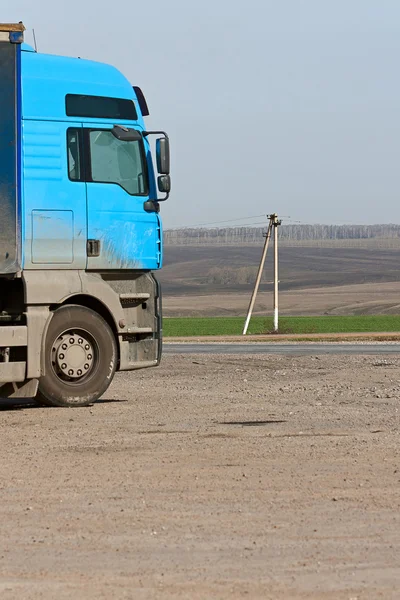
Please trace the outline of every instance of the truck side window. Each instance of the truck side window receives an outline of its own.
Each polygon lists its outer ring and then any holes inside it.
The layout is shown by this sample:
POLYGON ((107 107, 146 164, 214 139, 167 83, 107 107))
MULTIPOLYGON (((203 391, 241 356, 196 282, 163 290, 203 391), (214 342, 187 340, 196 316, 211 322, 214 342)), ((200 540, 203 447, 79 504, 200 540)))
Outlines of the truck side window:
POLYGON ((68 169, 68 175, 70 180, 75 181, 82 181, 81 172, 81 158, 80 131, 70 127, 67 131, 67 147, 68 169))
POLYGON ((138 141, 132 142, 120 141, 108 130, 93 130, 89 131, 90 153, 91 178, 93 182, 104 183, 113 183, 119 185, 131 195, 147 195, 148 191, 145 161, 143 143, 138 141))

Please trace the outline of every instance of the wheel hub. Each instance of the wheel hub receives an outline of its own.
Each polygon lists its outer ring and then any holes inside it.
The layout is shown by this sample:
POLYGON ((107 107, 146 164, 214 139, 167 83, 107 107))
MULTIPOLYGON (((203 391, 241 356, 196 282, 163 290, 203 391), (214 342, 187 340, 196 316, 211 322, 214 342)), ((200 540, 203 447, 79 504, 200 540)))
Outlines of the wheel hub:
POLYGON ((73 379, 77 379, 89 373, 93 365, 93 359, 94 353, 92 345, 88 339, 83 335, 71 332, 67 332, 57 339, 52 349, 56 367, 60 372, 69 378, 73 379))

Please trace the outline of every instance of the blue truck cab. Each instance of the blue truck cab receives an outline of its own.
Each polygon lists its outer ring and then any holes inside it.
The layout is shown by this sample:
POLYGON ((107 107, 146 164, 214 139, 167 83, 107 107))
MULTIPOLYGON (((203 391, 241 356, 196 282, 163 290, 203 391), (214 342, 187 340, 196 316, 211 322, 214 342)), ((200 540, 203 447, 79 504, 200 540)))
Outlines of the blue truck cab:
POLYGON ((0 396, 17 397, 36 396, 43 403, 56 406, 86 405, 100 397, 108 387, 116 370, 128 370, 159 365, 161 356, 162 332, 160 287, 153 272, 162 267, 162 230, 159 202, 168 198, 170 189, 168 136, 163 131, 147 132, 143 119, 149 113, 143 93, 112 66, 82 59, 40 54, 23 42, 23 24, 0 24, 0 391, 0 396), (156 135, 157 184, 149 141, 150 135, 156 135))

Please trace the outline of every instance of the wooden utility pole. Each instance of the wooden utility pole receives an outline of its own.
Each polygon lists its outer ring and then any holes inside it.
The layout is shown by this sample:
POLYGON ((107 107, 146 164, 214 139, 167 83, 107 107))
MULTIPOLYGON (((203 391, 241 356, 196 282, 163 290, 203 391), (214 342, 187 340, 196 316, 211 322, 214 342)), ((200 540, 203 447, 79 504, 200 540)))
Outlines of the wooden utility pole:
POLYGON ((259 286, 261 279, 266 257, 273 224, 273 219, 272 217, 277 215, 271 215, 269 219, 269 223, 265 239, 265 241, 259 267, 255 284, 250 302, 246 319, 242 335, 246 335, 251 316, 254 306, 259 286))
POLYGON ((278 269, 278 228, 282 221, 278 219, 278 215, 275 213, 269 216, 269 223, 267 231, 263 250, 257 275, 244 326, 242 335, 246 335, 251 317, 261 279, 267 253, 269 242, 272 232, 272 228, 274 228, 274 332, 278 332, 278 286, 279 282, 278 269))

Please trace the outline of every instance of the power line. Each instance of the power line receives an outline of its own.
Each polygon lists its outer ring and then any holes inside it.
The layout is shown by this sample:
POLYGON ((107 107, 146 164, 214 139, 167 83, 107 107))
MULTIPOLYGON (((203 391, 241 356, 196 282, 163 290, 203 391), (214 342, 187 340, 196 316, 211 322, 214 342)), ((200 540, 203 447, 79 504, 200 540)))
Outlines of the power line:
MULTIPOLYGON (((222 225, 226 223, 234 223, 240 221, 244 221, 257 218, 265 217, 266 221, 260 221, 248 223, 243 224, 244 227, 248 226, 259 225, 267 224, 268 215, 264 214, 254 215, 251 216, 232 219, 223 220, 214 222, 207 222, 199 223, 191 225, 181 225, 170 228, 167 230, 184 229, 190 229, 200 227, 207 227, 219 225, 222 225)), ((291 223, 302 224, 309 224, 302 221, 292 219, 290 216, 282 216, 282 218, 291 223)))
POLYGON ((179 226, 174 228, 175 229, 194 228, 197 227, 204 227, 212 225, 218 225, 218 224, 234 222, 257 218, 264 217, 266 218, 267 216, 263 214, 259 214, 261 215, 256 215, 245 217, 239 218, 220 221, 214 222, 202 223, 191 225, 186 226, 186 225, 179 226))
MULTIPOLYGON (((242 221, 246 221, 257 218, 265 217, 266 221, 260 221, 247 223, 243 223, 243 227, 258 225, 266 225, 268 216, 265 214, 251 216, 224 220, 212 222, 206 222, 189 225, 181 225, 169 228, 168 229, 169 231, 187 229, 194 229, 200 227, 210 227, 211 229, 218 228, 214 226, 222 225, 222 229, 225 224, 236 223, 242 221)), ((292 218, 289 216, 282 216, 281 218, 285 220, 285 224, 289 225, 293 224, 306 225, 325 225, 322 222, 312 223, 292 218)), ((332 224, 327 224, 331 226, 354 225, 354 223, 350 221, 343 221, 332 224)))
MULTIPOLYGON (((237 226, 240 227, 248 227, 256 225, 267 225, 267 222, 265 221, 258 221, 256 222, 248 223, 241 225, 237 226)), ((215 226, 213 227, 209 227, 209 229, 228 229, 228 227, 221 227, 219 228, 215 226)))

